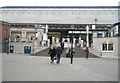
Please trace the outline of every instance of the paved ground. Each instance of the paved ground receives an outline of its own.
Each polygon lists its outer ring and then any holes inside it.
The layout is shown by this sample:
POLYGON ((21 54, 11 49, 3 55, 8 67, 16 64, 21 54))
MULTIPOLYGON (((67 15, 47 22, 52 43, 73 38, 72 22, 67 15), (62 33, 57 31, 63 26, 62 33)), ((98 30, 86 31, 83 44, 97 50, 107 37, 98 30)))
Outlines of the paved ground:
MULTIPOLYGON (((74 58, 85 58, 86 57, 86 53, 85 52, 82 48, 78 47, 73 49, 75 50, 75 53, 74 58)), ((49 49, 48 47, 47 49, 45 49, 34 54, 31 55, 33 56, 50 56, 48 55, 49 49)), ((98 58, 98 57, 91 53, 89 53, 89 58, 98 58)), ((65 57, 66 55, 66 50, 65 48, 62 54, 62 57, 65 57)))
POLYGON ((61 63, 59 64, 51 64, 50 62, 50 58, 48 57, 38 56, 34 56, 18 54, 12 54, 8 55, 4 54, 2 56, 2 80, 5 81, 118 81, 118 60, 116 59, 112 59, 94 58, 90 58, 87 60, 84 58, 74 58, 74 63, 72 64, 70 64, 70 59, 68 58, 62 57, 61 63))

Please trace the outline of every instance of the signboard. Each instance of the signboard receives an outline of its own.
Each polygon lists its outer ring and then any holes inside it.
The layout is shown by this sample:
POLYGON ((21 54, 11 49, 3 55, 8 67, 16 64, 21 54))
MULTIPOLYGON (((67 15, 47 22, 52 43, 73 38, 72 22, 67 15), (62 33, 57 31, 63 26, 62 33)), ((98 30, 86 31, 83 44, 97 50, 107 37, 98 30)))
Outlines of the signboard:
POLYGON ((95 29, 95 25, 92 25, 92 29, 95 29))

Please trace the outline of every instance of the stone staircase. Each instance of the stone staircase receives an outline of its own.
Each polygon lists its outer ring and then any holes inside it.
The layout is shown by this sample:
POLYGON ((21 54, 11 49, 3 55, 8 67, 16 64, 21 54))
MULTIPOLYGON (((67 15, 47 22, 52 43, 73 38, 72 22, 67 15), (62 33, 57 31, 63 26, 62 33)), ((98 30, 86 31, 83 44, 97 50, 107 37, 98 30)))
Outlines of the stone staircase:
MULTIPOLYGON (((75 49, 74 47, 75 53, 74 58, 85 58, 86 55, 84 49, 80 48, 81 47, 76 47, 75 49)), ((31 54, 31 56, 44 56, 49 57, 48 50, 49 52, 49 48, 47 48, 34 54, 31 54)), ((91 53, 89 53, 89 57, 87 58, 98 58, 98 57, 91 53)), ((62 54, 62 57, 66 57, 66 52, 65 54, 66 50, 65 48, 62 54)))

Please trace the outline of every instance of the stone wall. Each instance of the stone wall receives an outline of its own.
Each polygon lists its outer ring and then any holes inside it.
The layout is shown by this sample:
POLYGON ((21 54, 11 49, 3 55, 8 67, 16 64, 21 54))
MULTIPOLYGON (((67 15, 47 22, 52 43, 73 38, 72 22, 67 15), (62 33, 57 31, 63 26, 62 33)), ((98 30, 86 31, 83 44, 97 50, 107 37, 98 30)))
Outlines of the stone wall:
POLYGON ((120 56, 120 36, 118 39, 118 51, 119 49, 118 53, 119 58, 120 56))
POLYGON ((119 49, 118 48, 119 44, 118 39, 120 40, 120 38, 116 37, 108 37, 104 38, 93 38, 93 49, 100 53, 102 53, 102 56, 105 57, 110 57, 114 56, 117 57, 119 53, 119 49), (102 51, 102 43, 104 43, 105 41, 107 43, 112 42, 113 44, 113 51, 112 52, 106 51, 107 52, 102 51))
MULTIPOLYGON (((31 41, 30 43, 26 42, 10 42, 9 46, 12 46, 10 45, 14 46, 14 52, 12 53, 24 53, 24 47, 26 46, 30 46, 31 48, 31 54, 33 51, 33 43, 31 41)), ((10 50, 10 49, 9 48, 9 50, 10 50)))

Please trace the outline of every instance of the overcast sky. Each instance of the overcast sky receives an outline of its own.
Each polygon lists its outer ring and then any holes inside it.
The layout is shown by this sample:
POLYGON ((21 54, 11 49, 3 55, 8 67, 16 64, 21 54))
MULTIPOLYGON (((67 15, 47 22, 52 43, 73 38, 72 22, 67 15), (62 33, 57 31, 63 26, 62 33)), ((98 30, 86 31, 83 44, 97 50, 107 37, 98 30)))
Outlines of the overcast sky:
POLYGON ((118 6, 118 3, 120 0, 0 0, 0 7, 5 6, 118 6))

